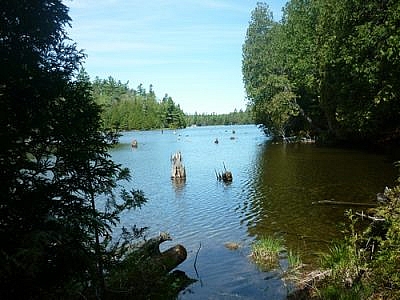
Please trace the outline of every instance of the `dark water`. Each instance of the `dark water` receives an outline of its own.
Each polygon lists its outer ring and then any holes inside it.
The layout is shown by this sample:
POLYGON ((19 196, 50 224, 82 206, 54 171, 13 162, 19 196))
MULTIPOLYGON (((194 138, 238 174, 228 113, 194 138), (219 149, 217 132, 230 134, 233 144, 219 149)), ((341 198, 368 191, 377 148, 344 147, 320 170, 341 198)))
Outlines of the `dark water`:
POLYGON ((175 240, 163 244, 162 250, 180 242, 188 251, 188 259, 177 268, 199 280, 180 294, 180 299, 285 299, 288 289, 281 281, 277 272, 261 272, 248 258, 251 243, 260 236, 273 234, 283 237, 287 247, 299 252, 304 262, 312 264, 318 252, 326 250, 328 242, 341 236, 339 224, 347 220, 344 216, 345 208, 340 206, 312 205, 313 202, 326 199, 334 199, 338 201, 372 202, 376 194, 394 183, 396 172, 391 161, 383 156, 358 151, 320 148, 313 145, 273 144, 254 126, 218 126, 192 128, 176 131, 127 132, 121 139, 122 145, 112 151, 113 159, 131 169, 133 180, 126 187, 144 190, 149 202, 140 210, 127 213, 122 216, 122 226, 150 226, 148 236, 156 235, 161 231, 168 231, 175 240), (170 178, 170 155, 181 150, 188 178, 184 184, 175 184, 170 178), (224 164, 233 174, 233 183, 226 185, 216 180, 215 171, 220 172, 224 170, 224 164), (239 250, 229 250, 224 245, 227 241, 241 244, 239 250), (130 149, 131 139, 138 139, 138 149, 130 149), (214 143, 216 137, 219 141, 218 145, 214 143))

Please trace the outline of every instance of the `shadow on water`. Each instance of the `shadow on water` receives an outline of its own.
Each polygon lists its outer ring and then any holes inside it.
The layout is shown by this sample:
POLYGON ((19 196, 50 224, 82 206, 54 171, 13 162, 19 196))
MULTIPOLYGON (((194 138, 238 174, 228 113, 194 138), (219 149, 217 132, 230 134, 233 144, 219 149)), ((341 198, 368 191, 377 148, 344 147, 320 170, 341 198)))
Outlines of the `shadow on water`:
MULTIPOLYGON (((396 171, 390 162, 383 156, 360 151, 318 147, 310 144, 278 144, 266 143, 263 149, 263 153, 258 156, 257 168, 247 186, 246 192, 242 197, 247 199, 242 208, 243 219, 251 236, 278 235, 284 238, 288 248, 299 251, 304 262, 313 263, 318 252, 324 251, 332 240, 340 238, 343 223, 347 221, 344 212, 352 206, 320 205, 314 203, 321 200, 331 200, 347 202, 374 203, 377 192, 382 192, 385 186, 393 184, 396 176, 396 171)), ((360 210, 366 208, 356 208, 360 210)))
MULTIPOLYGON (((111 151, 113 159, 131 170, 133 179, 126 187, 142 190, 149 200, 142 209, 124 214, 121 219, 123 226, 150 226, 149 236, 156 235, 161 231, 168 231, 173 238, 173 244, 183 244, 188 252, 188 258, 177 268, 198 281, 179 294, 179 299, 286 299, 287 289, 276 272, 261 272, 249 259, 251 243, 263 235, 279 235, 284 238, 287 248, 299 251, 304 262, 312 263, 317 252, 325 250, 329 241, 340 237, 340 223, 345 221, 344 213, 345 207, 316 205, 311 202, 332 198, 338 201, 372 202, 377 192, 381 192, 386 185, 392 185, 397 172, 384 156, 352 150, 320 148, 313 145, 291 144, 271 144, 255 126, 214 126, 172 131, 125 132, 121 139, 122 144, 111 151), (171 180, 171 154, 181 150, 187 174, 185 183, 177 183, 171 180), (216 179, 215 172, 225 167, 233 173, 232 184, 226 185, 216 179), (229 241, 239 245, 238 250, 230 250, 225 246, 229 241), (132 139, 138 140, 138 147, 132 150, 130 143, 132 139)), ((165 248, 172 246, 166 242, 165 248)))

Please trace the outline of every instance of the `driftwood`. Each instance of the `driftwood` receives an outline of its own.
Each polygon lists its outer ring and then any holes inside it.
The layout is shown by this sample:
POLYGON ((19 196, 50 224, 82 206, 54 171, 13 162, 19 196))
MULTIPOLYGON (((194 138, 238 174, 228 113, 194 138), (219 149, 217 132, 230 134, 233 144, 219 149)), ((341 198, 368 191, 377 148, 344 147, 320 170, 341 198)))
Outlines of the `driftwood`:
POLYGON ((376 217, 365 214, 363 211, 361 213, 357 212, 356 211, 356 215, 360 216, 362 218, 366 218, 376 222, 382 222, 386 220, 383 218, 376 217))
POLYGON ((115 273, 107 283, 105 299, 119 299, 123 300, 138 299, 175 299, 178 295, 178 293, 196 280, 190 278, 182 271, 174 269, 187 258, 187 251, 182 245, 178 244, 166 250, 161 252, 159 247, 161 243, 172 240, 168 233, 160 233, 160 235, 145 241, 140 244, 130 246, 122 264, 116 266, 115 273))
POLYGON ((294 283, 293 289, 287 296, 287 300, 310 299, 314 299, 315 291, 320 284, 327 278, 331 275, 331 270, 325 270, 323 271, 317 270, 310 272, 302 272, 296 269, 295 272, 288 272, 283 278, 286 282, 290 282, 293 286, 294 283))
POLYGON ((374 203, 368 203, 350 202, 343 201, 327 200, 322 200, 320 201, 312 202, 313 205, 316 204, 336 205, 353 206, 362 206, 371 207, 375 207, 378 205, 374 203))
POLYGON ((299 288, 303 288, 312 287, 318 282, 322 281, 323 280, 327 277, 331 276, 332 271, 329 269, 324 271, 316 270, 303 275, 302 278, 299 278, 296 284, 299 288))
POLYGON ((161 243, 172 240, 168 233, 160 233, 160 235, 152 238, 146 241, 140 245, 135 249, 136 254, 144 259, 147 263, 152 271, 156 271, 158 273, 167 273, 171 271, 184 261, 187 257, 187 252, 184 246, 178 244, 162 252, 160 251, 159 247, 161 243))
POLYGON ((177 152, 171 156, 172 167, 171 168, 171 178, 174 179, 185 179, 186 177, 186 173, 184 165, 182 162, 183 159, 182 158, 181 152, 177 152))

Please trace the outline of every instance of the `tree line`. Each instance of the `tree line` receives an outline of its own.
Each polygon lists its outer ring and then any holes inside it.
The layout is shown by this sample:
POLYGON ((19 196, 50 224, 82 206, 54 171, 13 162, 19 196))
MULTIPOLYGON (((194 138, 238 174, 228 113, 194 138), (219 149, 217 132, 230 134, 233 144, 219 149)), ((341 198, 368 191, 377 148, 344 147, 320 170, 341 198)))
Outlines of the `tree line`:
POLYGON ((186 121, 188 125, 204 126, 213 125, 237 125, 250 124, 254 123, 253 120, 252 114, 250 109, 246 109, 244 112, 241 108, 238 112, 236 108, 233 112, 224 114, 215 114, 217 113, 210 114, 204 113, 200 114, 196 113, 192 115, 186 115, 186 121))
POLYGON ((102 119, 106 128, 122 130, 145 130, 159 128, 170 128, 174 129, 186 127, 186 120, 185 115, 179 105, 174 102, 172 98, 167 94, 159 101, 154 92, 152 84, 147 92, 141 83, 136 89, 129 88, 128 83, 124 83, 111 77, 111 76, 106 79, 101 79, 96 77, 92 83, 93 96, 96 102, 103 107, 102 115, 102 119))
POLYGON ((252 12, 243 48, 242 70, 245 87, 249 102, 253 110, 256 122, 264 125, 267 131, 277 137, 300 134, 318 135, 322 139, 341 141, 396 143, 400 137, 400 111, 399 90, 400 61, 399 2, 392 0, 383 1, 363 0, 291 0, 284 6, 282 21, 274 22, 272 13, 266 3, 258 3, 252 12))
MULTIPOLYGON (((171 97, 167 94, 160 100, 157 97, 151 84, 147 92, 141 83, 135 90, 128 87, 129 82, 123 83, 110 76, 106 79, 101 79, 97 76, 91 83, 92 91, 95 102, 102 107, 102 120, 106 128, 121 130, 146 130, 159 128, 170 129, 184 128, 193 125, 201 126, 216 125, 245 124, 253 123, 251 111, 247 109, 238 111, 235 109, 233 112, 225 114, 209 114, 205 113, 201 114, 196 113, 192 115, 184 113, 179 104, 176 104, 171 97)), ((85 77, 89 80, 85 70, 81 70, 81 76, 85 77)))

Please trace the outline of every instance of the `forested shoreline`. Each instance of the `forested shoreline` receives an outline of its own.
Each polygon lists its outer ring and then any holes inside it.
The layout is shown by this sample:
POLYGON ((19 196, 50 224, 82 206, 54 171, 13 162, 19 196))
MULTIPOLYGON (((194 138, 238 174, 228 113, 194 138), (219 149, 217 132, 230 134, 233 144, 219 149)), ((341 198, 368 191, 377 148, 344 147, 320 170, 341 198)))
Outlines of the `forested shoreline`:
MULTIPOLYGON (((267 3, 259 2, 252 13, 242 51, 242 73, 247 96, 257 124, 263 124, 265 131, 276 139, 284 139, 288 136, 316 137, 319 143, 385 146, 398 149, 400 139, 400 12, 400 2, 392 0, 383 1, 361 0, 290 0, 284 6, 282 21, 275 21, 267 3)), ((293 295, 292 299, 398 299, 400 288, 398 273, 399 266, 400 222, 399 214, 400 187, 398 183, 392 188, 386 188, 377 195, 378 207, 367 211, 366 215, 348 210, 349 223, 343 240, 332 244, 330 251, 321 257, 321 270, 302 275, 297 266, 294 273, 300 283, 300 292, 293 295)))
POLYGON ((174 102, 172 98, 167 94, 160 100, 158 100, 151 84, 147 92, 141 83, 136 89, 129 88, 128 83, 123 83, 119 80, 116 80, 110 76, 106 79, 95 78, 92 83, 92 91, 95 102, 102 107, 102 119, 106 128, 118 130, 144 130, 160 128, 169 128, 174 129, 186 127, 186 121, 185 116, 179 105, 174 102))
MULTIPOLYGON (((224 114, 208 113, 203 113, 185 114, 181 107, 173 101, 172 97, 167 94, 161 99, 157 97, 151 84, 147 92, 141 83, 136 89, 129 88, 129 82, 123 83, 110 76, 106 79, 101 79, 97 76, 91 83, 93 97, 96 103, 102 107, 102 119, 104 123, 104 127, 115 130, 139 130, 162 129, 177 129, 195 125, 196 126, 244 124, 249 124, 254 123, 250 109, 237 111, 236 108, 233 112, 224 114)), ((81 70, 81 76, 88 78, 85 70, 81 70)))
POLYGON ((323 141, 352 143, 357 142, 367 143, 394 144, 398 143, 400 135, 400 107, 399 94, 400 58, 399 1, 321 0, 314 1, 300 0, 291 0, 284 7, 282 21, 274 21, 271 11, 266 3, 258 3, 252 14, 243 48, 242 70, 247 95, 254 112, 256 123, 264 124, 267 131, 277 137, 284 137, 290 135, 316 135, 323 141))
MULTIPOLYGON (((2 2, 0 22, 0 82, 1 126, 0 171, 2 182, 0 189, 0 294, 2 299, 124 299, 176 298, 180 291, 193 281, 182 272, 169 273, 175 266, 170 260, 166 269, 158 245, 171 238, 164 234, 139 245, 146 237, 146 229, 134 224, 118 233, 113 230, 119 222, 121 213, 131 209, 139 209, 148 201, 141 190, 123 188, 131 178, 130 170, 112 160, 109 151, 118 141, 120 130, 166 128, 183 128, 189 125, 240 124, 250 122, 250 117, 277 138, 294 134, 315 135, 327 140, 360 141, 394 144, 399 142, 400 12, 400 1, 322 0, 292 0, 286 5, 282 22, 275 22, 266 4, 258 3, 252 15, 243 49, 243 75, 250 109, 225 115, 200 115, 186 116, 169 95, 158 100, 151 86, 147 90, 141 85, 135 90, 112 78, 91 81, 81 66, 86 56, 68 36, 66 28, 71 25, 68 8, 61 0, 20 0, 2 2)), ((364 296, 378 295, 386 299, 395 299, 399 297, 400 189, 398 185, 383 192, 384 204, 370 214, 383 220, 379 228, 371 225, 361 236, 352 228, 345 245, 345 266, 352 266, 351 275, 337 268, 337 260, 333 259, 332 269, 337 275, 334 288, 364 296), (352 281, 350 287, 342 280, 346 274, 352 281)))

